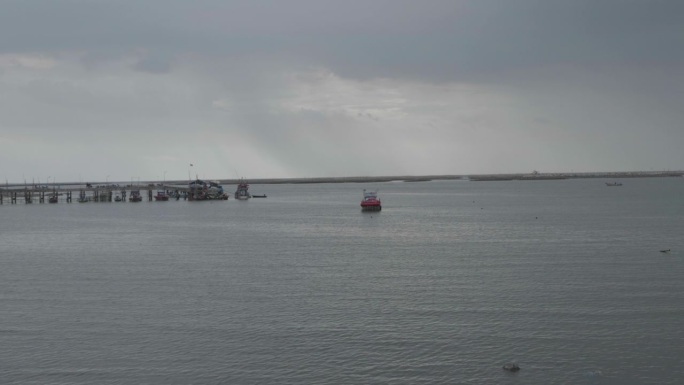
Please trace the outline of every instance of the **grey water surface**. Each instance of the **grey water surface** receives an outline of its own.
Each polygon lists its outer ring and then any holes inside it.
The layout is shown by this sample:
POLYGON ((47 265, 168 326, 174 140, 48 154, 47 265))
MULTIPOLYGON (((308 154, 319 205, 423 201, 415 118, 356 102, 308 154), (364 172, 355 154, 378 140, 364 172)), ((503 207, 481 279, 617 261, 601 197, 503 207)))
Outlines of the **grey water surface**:
POLYGON ((0 384, 681 384, 684 379, 684 178, 646 178, 622 180, 623 187, 607 187, 602 179, 484 182, 452 181, 364 184, 252 185, 252 191, 269 197, 247 201, 106 203, 8 204, 0 205, 0 384), (363 188, 377 189, 384 205, 381 213, 361 213, 359 206, 363 188), (510 361, 523 368, 517 374, 501 370, 510 361))

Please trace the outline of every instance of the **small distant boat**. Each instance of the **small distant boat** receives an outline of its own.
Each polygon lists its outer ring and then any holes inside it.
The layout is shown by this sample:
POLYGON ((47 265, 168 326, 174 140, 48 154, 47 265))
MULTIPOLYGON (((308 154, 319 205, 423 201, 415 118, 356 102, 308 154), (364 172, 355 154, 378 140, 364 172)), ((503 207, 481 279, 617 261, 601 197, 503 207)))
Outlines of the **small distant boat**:
POLYGON ((155 201, 168 201, 169 199, 169 197, 164 190, 158 190, 156 195, 154 197, 155 201))
POLYGON ((122 201, 122 197, 120 196, 116 196, 114 200, 117 202, 121 202, 122 201))
POLYGON ((382 207, 381 206, 381 202, 377 195, 377 191, 366 191, 365 188, 363 194, 363 199, 360 205, 363 211, 380 211, 382 207))
POLYGON ((250 196, 253 198, 267 198, 267 195, 265 194, 261 195, 254 195, 250 196))
POLYGON ((143 198, 142 197, 139 190, 132 190, 129 197, 129 202, 138 202, 142 201, 143 198))
POLYGON ((48 203, 58 203, 58 199, 57 195, 54 195, 50 196, 48 201, 50 202, 48 203))
POLYGON ((606 186, 622 186, 622 183, 618 182, 606 182, 606 186))
POLYGON ((240 200, 247 200, 251 198, 252 197, 248 191, 249 187, 249 183, 248 185, 244 180, 245 179, 241 179, 235 192, 235 199, 240 200))

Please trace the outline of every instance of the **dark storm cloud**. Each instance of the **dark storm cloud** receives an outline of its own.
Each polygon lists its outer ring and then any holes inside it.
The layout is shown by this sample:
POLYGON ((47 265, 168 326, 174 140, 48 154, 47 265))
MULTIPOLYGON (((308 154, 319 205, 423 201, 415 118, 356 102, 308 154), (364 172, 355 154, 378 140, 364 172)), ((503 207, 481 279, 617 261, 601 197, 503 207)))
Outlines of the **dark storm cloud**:
POLYGON ((482 79, 522 68, 558 65, 594 66, 632 63, 683 62, 684 56, 682 49, 684 2, 673 0, 636 1, 630 0, 574 1, 534 0, 407 1, 403 0, 349 1, 185 1, 165 0, 143 1, 3 1, 0 16, 0 53, 77 51, 85 53, 87 59, 94 62, 142 48, 149 52, 138 65, 138 69, 154 72, 166 71, 172 65, 174 56, 189 53, 220 56, 278 56, 283 60, 299 60, 326 66, 343 75, 360 78, 380 77, 403 77, 450 81, 482 79))

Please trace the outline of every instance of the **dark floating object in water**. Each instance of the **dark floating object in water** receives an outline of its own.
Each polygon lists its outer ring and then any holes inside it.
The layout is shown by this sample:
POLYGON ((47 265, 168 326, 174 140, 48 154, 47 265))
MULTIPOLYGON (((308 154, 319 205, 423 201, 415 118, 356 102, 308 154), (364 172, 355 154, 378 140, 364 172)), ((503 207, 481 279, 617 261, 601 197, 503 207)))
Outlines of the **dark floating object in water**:
POLYGON ((663 249, 665 250, 660 250, 661 253, 668 253, 672 250, 670 249, 663 249))
POLYGON ((508 363, 503 366, 503 369, 512 372, 516 372, 520 370, 520 367, 516 364, 512 363, 508 363))
POLYGON ((265 195, 252 195, 252 198, 266 198, 268 197, 264 194, 265 195))

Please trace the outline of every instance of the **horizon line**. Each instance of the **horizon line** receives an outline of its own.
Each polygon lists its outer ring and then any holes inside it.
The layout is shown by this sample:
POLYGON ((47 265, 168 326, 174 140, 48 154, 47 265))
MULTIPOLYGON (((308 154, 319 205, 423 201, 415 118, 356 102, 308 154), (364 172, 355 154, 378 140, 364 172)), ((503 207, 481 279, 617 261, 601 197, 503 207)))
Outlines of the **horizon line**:
MULTIPOLYGON (((357 176, 335 177, 299 177, 277 178, 256 178, 252 179, 242 178, 203 178, 207 180, 214 180, 223 183, 234 183, 244 179, 253 184, 317 183, 349 183, 372 182, 407 181, 452 180, 479 178, 485 179, 492 178, 512 178, 528 176, 527 179, 555 177, 569 179, 611 177, 623 177, 627 178, 640 177, 673 177, 684 176, 684 170, 670 171, 605 171, 583 172, 539 172, 535 171, 526 173, 495 173, 473 174, 400 175, 384 176, 357 176)), ((42 183, 28 182, 10 183, 6 180, 5 186, 30 186, 83 185, 87 184, 96 185, 117 185, 123 183, 133 185, 132 181, 108 181, 78 182, 42 183)), ((154 183, 173 184, 186 183, 185 179, 164 180, 148 179, 150 180, 139 181, 137 185, 154 183)))

